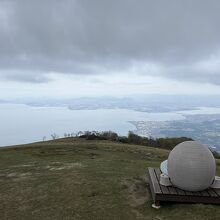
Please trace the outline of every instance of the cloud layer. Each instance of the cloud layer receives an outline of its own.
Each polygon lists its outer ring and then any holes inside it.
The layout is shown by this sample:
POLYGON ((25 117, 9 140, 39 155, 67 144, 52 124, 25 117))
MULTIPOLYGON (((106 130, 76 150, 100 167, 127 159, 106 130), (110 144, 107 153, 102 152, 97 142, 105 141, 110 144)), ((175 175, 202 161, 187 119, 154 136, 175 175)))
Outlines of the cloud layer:
POLYGON ((165 1, 161 0, 119 0, 115 1, 99 0, 37 0, 0 0, 0 73, 2 79, 40 83, 49 81, 48 74, 52 72, 67 74, 109 74, 117 72, 129 73, 134 72, 151 76, 160 76, 178 80, 205 82, 219 85, 220 55, 220 30, 219 26, 220 16, 220 2, 216 0, 188 0, 184 1, 178 0, 165 1))

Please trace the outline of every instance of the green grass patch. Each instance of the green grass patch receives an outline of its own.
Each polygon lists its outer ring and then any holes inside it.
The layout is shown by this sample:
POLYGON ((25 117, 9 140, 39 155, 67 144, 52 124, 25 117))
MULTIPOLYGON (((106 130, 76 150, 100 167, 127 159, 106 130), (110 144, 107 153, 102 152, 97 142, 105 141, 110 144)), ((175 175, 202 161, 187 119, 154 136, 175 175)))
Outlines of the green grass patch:
MULTIPOLYGON (((146 172, 148 166, 159 166, 160 162, 167 157, 169 152, 166 150, 107 141, 91 141, 75 138, 67 138, 54 141, 44 142, 9 148, 0 149, 0 219, 45 219, 125 219, 127 220, 132 219, 196 219, 200 220, 205 219, 219 219, 220 213, 220 207, 215 205, 187 204, 163 204, 160 210, 151 209, 152 199, 149 192, 148 177, 146 172)), ((218 163, 218 173, 220 173, 219 162, 218 163)))

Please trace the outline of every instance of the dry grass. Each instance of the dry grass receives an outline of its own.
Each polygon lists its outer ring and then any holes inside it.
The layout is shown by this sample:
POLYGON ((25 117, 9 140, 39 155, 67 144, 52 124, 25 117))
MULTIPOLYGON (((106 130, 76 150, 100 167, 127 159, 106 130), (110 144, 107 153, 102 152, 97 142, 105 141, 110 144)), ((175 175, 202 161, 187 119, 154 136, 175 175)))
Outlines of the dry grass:
MULTIPOLYGON (((220 206, 210 205, 164 204, 160 210, 155 210, 151 208, 152 199, 150 195, 146 170, 148 166, 158 166, 161 161, 167 157, 168 151, 160 149, 116 143, 107 141, 87 141, 82 139, 71 138, 47 142, 43 142, 11 148, 0 149, 0 220, 9 219, 45 219, 123 219, 170 219, 219 219, 220 213, 220 206)), ((218 173, 219 171, 219 161, 218 163, 218 173)))

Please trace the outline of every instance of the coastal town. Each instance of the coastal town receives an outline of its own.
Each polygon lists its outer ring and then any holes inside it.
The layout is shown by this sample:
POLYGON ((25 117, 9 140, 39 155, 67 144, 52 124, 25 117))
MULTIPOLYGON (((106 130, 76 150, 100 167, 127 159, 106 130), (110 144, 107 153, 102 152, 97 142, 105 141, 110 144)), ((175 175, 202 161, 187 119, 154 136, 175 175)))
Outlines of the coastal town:
POLYGON ((128 121, 136 127, 135 133, 142 136, 153 137, 178 137, 182 136, 189 137, 204 143, 210 147, 219 151, 220 151, 220 114, 208 115, 185 115, 185 120, 162 121, 128 121))

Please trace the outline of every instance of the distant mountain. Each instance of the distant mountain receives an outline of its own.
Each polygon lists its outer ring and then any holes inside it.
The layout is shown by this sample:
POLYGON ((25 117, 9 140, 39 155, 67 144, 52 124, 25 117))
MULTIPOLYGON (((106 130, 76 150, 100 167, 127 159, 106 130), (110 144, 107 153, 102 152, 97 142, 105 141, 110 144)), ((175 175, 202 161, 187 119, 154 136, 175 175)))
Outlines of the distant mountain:
POLYGON ((133 96, 120 98, 110 97, 85 98, 73 99, 70 105, 69 104, 69 109, 74 110, 89 109, 91 110, 105 108, 103 109, 108 109, 121 108, 134 110, 138 111, 149 112, 168 112, 172 111, 185 110, 194 109, 198 107, 220 107, 220 96, 200 96, 178 95, 142 95, 138 96, 133 96))
MULTIPOLYGON (((220 107, 220 95, 130 95, 132 96, 118 97, 105 96, 97 97, 92 97, 70 98, 59 99, 49 98, 44 99, 40 98, 29 98, 23 99, 9 100, 8 102, 20 104, 26 104, 32 106, 37 106, 41 107, 45 106, 58 107, 67 107, 72 110, 80 110, 109 109, 113 109, 118 108, 127 109, 145 112, 166 112, 182 110, 187 110, 194 109, 200 107, 220 107)), ((7 102, 4 100, 0 100, 0 103, 7 102)))

